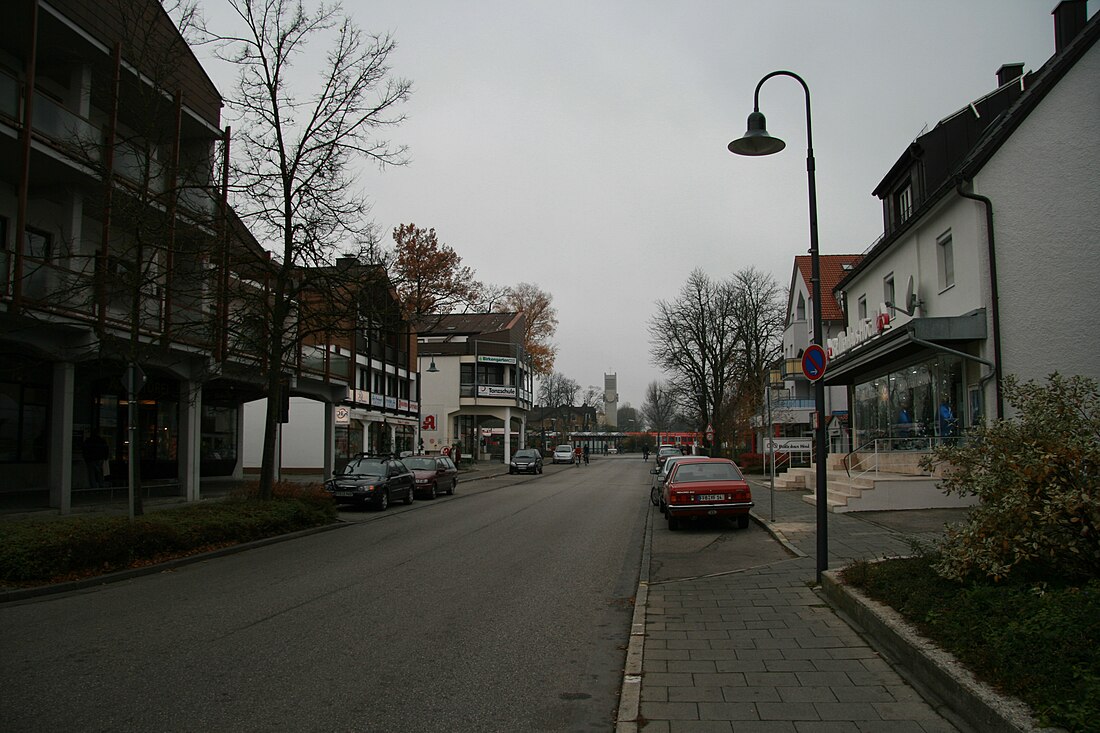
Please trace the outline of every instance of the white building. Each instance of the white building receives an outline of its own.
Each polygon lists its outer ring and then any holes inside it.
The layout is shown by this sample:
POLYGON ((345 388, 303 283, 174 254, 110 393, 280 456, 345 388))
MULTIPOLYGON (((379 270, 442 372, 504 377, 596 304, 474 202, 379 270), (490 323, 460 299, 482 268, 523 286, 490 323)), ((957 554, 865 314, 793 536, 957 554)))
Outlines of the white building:
POLYGON ((847 307, 847 329, 829 342, 831 356, 825 382, 849 386, 855 444, 867 450, 918 450, 932 440, 959 435, 984 418, 1005 415, 1002 388, 1004 376, 1041 380, 1054 371, 1100 378, 1100 331, 1085 317, 1100 282, 1100 64, 1100 21, 1086 18, 1086 2, 1071 0, 1055 8, 1056 52, 1040 69, 1024 74, 1022 64, 1007 64, 998 71, 998 89, 946 118, 908 147, 873 192, 884 203, 884 235, 837 288, 847 307))
POLYGON ((604 374, 604 423, 607 427, 612 428, 618 427, 617 407, 618 405, 617 376, 615 372, 610 374, 604 374))
POLYGON ((527 417, 533 398, 533 375, 529 358, 523 347, 524 313, 485 313, 428 316, 418 327, 420 372, 422 381, 420 445, 425 453, 460 450, 462 457, 509 462, 513 449, 524 447, 527 417))

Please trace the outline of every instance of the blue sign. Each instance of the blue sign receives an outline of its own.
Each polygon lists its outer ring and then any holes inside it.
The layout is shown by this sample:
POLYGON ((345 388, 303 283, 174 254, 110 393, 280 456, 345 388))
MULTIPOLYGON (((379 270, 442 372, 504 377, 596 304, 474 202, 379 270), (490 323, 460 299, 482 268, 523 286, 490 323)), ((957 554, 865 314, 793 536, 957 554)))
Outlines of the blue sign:
POLYGON ((822 378, 825 372, 827 360, 826 354, 823 348, 816 344, 812 344, 804 350, 801 365, 804 374, 812 383, 822 378))

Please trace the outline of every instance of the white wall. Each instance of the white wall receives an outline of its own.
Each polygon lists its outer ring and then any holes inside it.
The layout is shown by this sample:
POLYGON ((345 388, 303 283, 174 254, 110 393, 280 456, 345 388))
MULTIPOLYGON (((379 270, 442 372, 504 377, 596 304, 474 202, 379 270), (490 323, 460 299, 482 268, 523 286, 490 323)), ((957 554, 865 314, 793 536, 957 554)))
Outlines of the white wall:
POLYGON ((1093 318, 1100 289, 1100 64, 1100 46, 1095 44, 1019 127, 975 179, 975 191, 993 200, 1001 317, 1003 372, 1024 378, 1041 380, 1056 370, 1066 375, 1081 374, 1100 379, 1100 330, 1093 318))
MULTIPOLYGON (((300 397, 290 397, 290 422, 282 426, 282 468, 304 468, 320 470, 324 464, 324 403, 300 397)), ((262 399, 244 404, 244 430, 242 438, 243 454, 243 467, 248 468, 257 468, 261 465, 264 434, 264 423, 267 399, 262 399)))

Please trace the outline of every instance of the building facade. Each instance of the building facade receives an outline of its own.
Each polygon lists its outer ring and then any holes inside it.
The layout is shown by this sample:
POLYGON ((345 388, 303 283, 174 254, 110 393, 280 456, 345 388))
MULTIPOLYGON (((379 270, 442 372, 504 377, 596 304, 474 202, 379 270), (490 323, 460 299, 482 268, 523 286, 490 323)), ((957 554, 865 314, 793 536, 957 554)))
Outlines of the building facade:
POLYGON ((884 234, 837 287, 848 308, 846 330, 828 342, 831 358, 825 381, 849 389, 854 443, 870 450, 926 450, 936 441, 955 438, 980 421, 1007 415, 1001 388, 1006 375, 1041 381, 1052 372, 1100 377, 1100 332, 1074 317, 1100 277, 1100 218, 1095 202, 1100 180, 1099 20, 1087 19, 1085 1, 1061 2, 1054 12, 1056 53, 1038 70, 1023 74, 1023 64, 1006 64, 997 73, 997 89, 941 121, 907 148, 873 192, 884 205, 884 234))
POLYGON ((428 316, 418 325, 419 361, 422 380, 421 403, 420 448, 427 453, 458 450, 462 456, 480 460, 510 460, 513 450, 524 447, 528 415, 533 399, 533 373, 530 360, 523 347, 524 313, 485 313, 428 316))

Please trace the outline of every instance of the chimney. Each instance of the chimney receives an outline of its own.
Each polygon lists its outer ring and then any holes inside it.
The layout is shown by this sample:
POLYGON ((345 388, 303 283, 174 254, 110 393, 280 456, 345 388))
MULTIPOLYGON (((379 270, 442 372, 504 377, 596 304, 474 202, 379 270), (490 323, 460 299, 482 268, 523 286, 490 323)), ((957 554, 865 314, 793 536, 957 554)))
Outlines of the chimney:
POLYGON ((996 73, 999 88, 1021 77, 1023 73, 1024 63, 1010 63, 1002 65, 996 73))
POLYGON ((1087 24, 1087 5, 1086 0, 1062 0, 1052 13, 1055 19, 1055 54, 1060 53, 1087 24))

